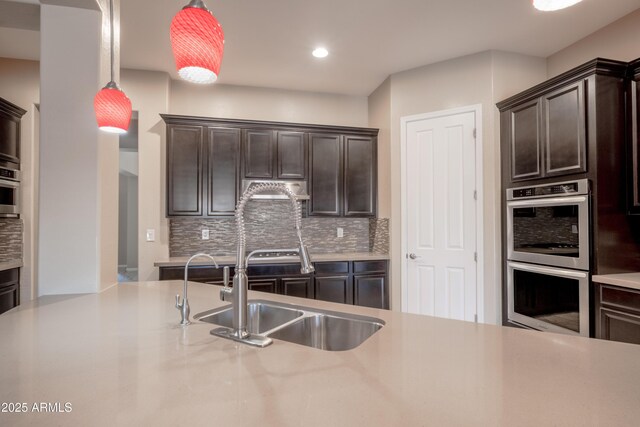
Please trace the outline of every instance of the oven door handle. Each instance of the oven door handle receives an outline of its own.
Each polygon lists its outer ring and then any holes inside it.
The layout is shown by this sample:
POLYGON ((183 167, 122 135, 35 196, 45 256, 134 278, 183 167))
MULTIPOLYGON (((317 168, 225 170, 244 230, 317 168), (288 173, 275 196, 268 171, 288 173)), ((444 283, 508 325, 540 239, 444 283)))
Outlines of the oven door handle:
POLYGON ((0 177, 0 187, 18 188, 19 186, 19 182, 2 179, 0 177))
POLYGON ((508 266, 516 269, 521 270, 527 271, 535 273, 540 273, 564 277, 580 279, 584 279, 588 278, 588 273, 579 271, 545 267, 537 266, 509 261, 508 266))
POLYGON ((583 203, 587 201, 588 196, 584 195, 582 196, 560 197, 539 199, 535 199, 512 201, 507 202, 507 207, 525 207, 548 206, 554 206, 571 204, 578 203, 583 203))

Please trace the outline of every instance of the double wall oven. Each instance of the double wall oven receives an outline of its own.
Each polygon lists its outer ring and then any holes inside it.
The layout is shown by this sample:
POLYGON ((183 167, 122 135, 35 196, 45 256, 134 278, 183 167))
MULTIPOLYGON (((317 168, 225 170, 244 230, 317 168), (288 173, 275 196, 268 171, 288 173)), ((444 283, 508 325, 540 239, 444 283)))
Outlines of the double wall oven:
POLYGON ((590 209, 590 196, 588 179, 507 189, 506 217, 507 227, 507 283, 508 321, 535 329, 578 335, 589 336, 590 209))

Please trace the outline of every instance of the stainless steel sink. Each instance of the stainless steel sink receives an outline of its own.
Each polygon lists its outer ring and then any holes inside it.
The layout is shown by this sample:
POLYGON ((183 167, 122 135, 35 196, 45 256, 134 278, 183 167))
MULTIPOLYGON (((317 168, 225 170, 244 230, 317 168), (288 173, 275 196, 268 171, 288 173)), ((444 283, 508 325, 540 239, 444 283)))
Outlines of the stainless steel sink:
POLYGON ((323 350, 334 351, 340 351, 349 350, 357 347, 382 327, 384 322, 378 319, 370 318, 365 320, 322 314, 314 314, 305 317, 275 331, 269 335, 270 337, 323 350))
MULTIPOLYGON (((247 328, 250 333, 258 334, 262 334, 302 316, 303 312, 294 308, 278 305, 265 301, 256 300, 254 301, 249 301, 247 316, 247 328)), ((225 327, 232 327, 232 318, 233 314, 231 306, 226 306, 219 309, 201 313, 194 316, 195 319, 225 327)))
MULTIPOLYGON (((361 344, 384 326, 385 322, 381 319, 345 313, 324 310, 263 300, 250 300, 248 304, 248 332, 267 337, 328 351, 343 351, 355 348, 361 344)), ((216 309, 208 311, 195 315, 194 319, 228 328, 232 328, 232 310, 230 305, 216 309)))

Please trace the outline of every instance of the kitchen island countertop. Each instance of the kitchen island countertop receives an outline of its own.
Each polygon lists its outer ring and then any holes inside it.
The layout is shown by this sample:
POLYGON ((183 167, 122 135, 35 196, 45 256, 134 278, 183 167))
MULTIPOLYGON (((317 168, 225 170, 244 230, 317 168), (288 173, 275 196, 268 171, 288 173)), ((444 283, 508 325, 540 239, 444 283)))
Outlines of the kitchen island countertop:
MULTIPOLYGON (((196 322, 186 328, 178 327, 179 313, 174 307, 175 294, 181 292, 181 281, 120 284, 97 294, 43 297, 0 315, 1 402, 27 403, 28 413, 0 413, 0 425, 99 425, 341 426, 450 425, 507 426, 538 426, 637 425, 640 421, 640 346, 351 306, 252 292, 248 296, 377 317, 387 324, 358 348, 344 352, 328 352, 276 340, 272 345, 261 350, 209 335, 212 325, 196 322), (62 410, 51 412, 32 412, 33 406, 44 402, 62 410), (69 403, 71 411, 66 413, 64 404, 69 403)), ((218 287, 190 282, 189 297, 193 314, 225 304, 218 300, 218 287)))
MULTIPOLYGON (((347 253, 310 253, 312 263, 313 262, 356 261, 383 260, 388 260, 390 255, 370 252, 349 252, 347 253)), ((189 257, 171 257, 168 259, 158 260, 153 265, 157 267, 184 267, 189 257)), ((263 264, 292 263, 297 262, 297 257, 286 257, 277 259, 262 260, 256 257, 250 261, 250 265, 263 264)), ((218 255, 212 254, 216 260, 220 265, 236 265, 236 255, 218 255)), ((210 265, 211 261, 205 258, 200 259, 194 259, 190 265, 194 266, 201 265, 210 265)))

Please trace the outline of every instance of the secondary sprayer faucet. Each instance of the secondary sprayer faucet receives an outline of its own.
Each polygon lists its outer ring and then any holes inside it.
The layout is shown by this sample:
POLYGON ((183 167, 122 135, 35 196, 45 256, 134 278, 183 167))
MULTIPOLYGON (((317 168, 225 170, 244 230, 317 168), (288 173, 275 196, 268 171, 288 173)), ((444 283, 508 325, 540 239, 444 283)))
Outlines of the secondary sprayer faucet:
POLYGON ((248 286, 248 280, 246 269, 249 259, 255 254, 266 251, 260 250, 251 252, 248 256, 245 256, 246 248, 246 234, 244 220, 244 210, 251 197, 262 192, 275 191, 285 195, 290 199, 299 248, 287 250, 298 253, 301 265, 301 273, 308 274, 314 271, 307 249, 303 242, 301 232, 301 206, 294 193, 284 185, 274 182, 272 183, 262 183, 251 187, 243 194, 236 207, 235 217, 237 232, 237 257, 232 289, 224 288, 221 292, 220 296, 222 300, 232 302, 233 319, 232 328, 218 328, 211 331, 213 335, 260 347, 264 347, 272 343, 271 338, 250 334, 247 329, 247 318, 248 304, 247 300, 248 286))
MULTIPOLYGON (((189 319, 190 313, 190 309, 188 301, 187 290, 188 275, 189 263, 196 258, 201 257, 205 257, 210 259, 213 263, 217 269, 219 267, 216 261, 212 256, 205 253, 198 253, 189 258, 186 264, 184 277, 183 296, 182 302, 180 302, 180 297, 178 293, 176 296, 176 300, 175 307, 180 310, 181 316, 181 320, 180 325, 185 326, 189 325, 191 323, 189 319)), ((224 274, 227 279, 225 282, 225 286, 227 285, 229 272, 228 267, 225 267, 224 274)))

